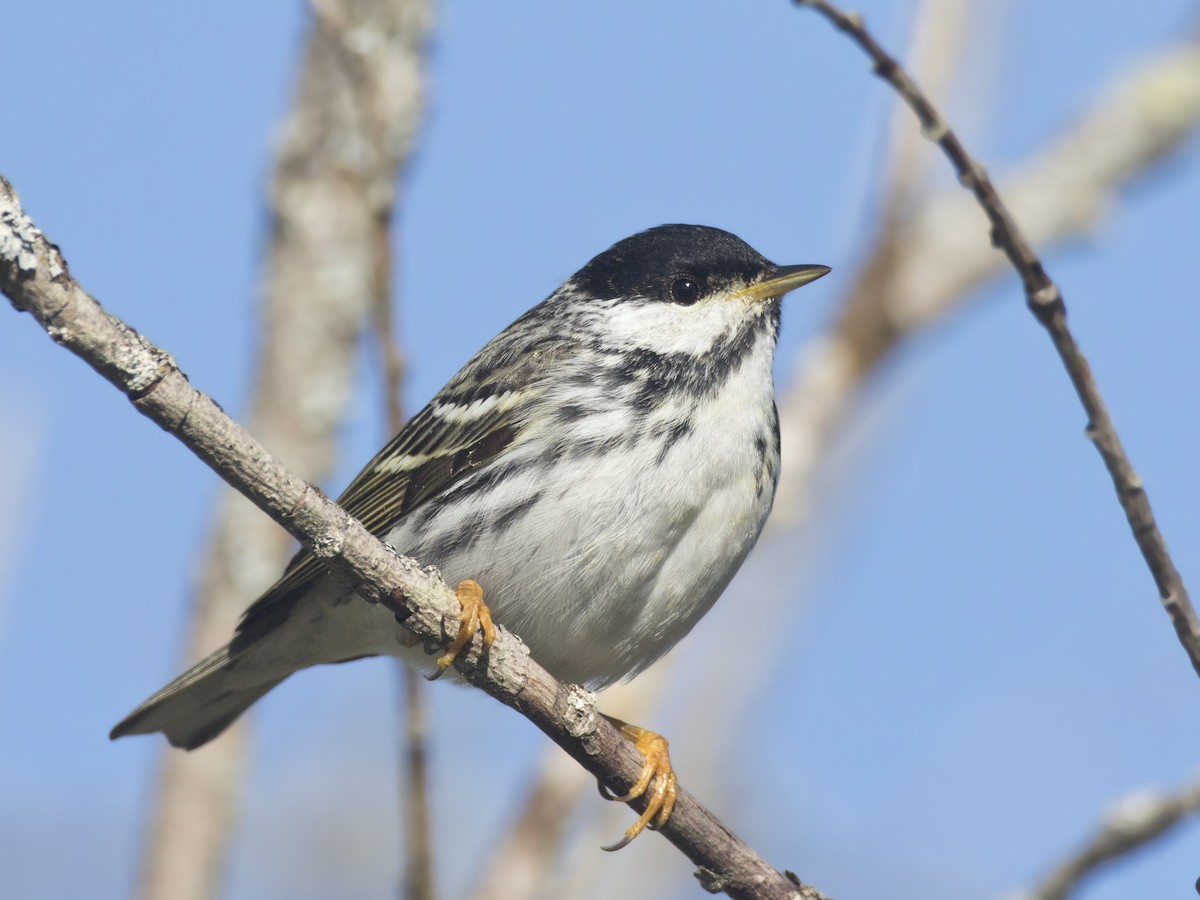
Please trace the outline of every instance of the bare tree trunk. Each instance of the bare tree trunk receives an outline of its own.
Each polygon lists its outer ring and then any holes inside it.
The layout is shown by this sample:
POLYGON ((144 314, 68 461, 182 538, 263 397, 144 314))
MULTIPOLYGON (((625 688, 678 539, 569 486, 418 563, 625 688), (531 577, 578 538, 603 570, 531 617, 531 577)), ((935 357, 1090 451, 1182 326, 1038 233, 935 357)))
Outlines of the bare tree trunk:
MULTIPOLYGON (((396 174, 412 148, 421 106, 421 62, 431 14, 427 0, 324 0, 313 5, 315 14, 296 105, 283 129, 272 193, 273 216, 264 277, 261 356, 249 428, 309 481, 326 477, 334 461, 336 434, 349 398, 356 367, 359 336, 374 302, 390 286, 389 234, 396 174)), ((244 720, 211 745, 190 754, 167 751, 143 865, 142 896, 151 900, 199 900, 217 895, 238 816, 247 744, 244 720)), ((286 534, 231 489, 222 494, 195 604, 188 657, 195 660, 227 640, 242 609, 275 579, 291 545, 286 534)))

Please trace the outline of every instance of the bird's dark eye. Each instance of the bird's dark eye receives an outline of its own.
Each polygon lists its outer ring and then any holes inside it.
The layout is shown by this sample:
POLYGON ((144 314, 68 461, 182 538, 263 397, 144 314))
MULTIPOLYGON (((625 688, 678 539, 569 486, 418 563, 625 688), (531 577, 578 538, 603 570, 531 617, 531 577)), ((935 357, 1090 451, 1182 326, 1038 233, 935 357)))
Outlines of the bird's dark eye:
POLYGON ((671 298, 673 302, 682 305, 691 305, 698 301, 702 292, 701 284, 697 279, 686 276, 682 276, 675 279, 671 285, 671 298))

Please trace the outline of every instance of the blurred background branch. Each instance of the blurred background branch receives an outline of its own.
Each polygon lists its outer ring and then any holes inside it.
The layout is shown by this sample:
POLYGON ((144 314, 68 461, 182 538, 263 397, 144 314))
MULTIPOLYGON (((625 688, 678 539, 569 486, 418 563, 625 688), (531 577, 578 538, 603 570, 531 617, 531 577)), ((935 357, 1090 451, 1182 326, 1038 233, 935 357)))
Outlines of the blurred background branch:
POLYGON ((1097 831, 1076 851, 1057 865, 1041 884, 1032 890, 1011 895, 1010 900, 1063 900, 1076 894, 1086 879, 1099 868, 1144 847, 1200 811, 1200 780, 1196 780, 1179 790, 1170 793, 1145 789, 1137 791, 1119 800, 1105 817, 1097 831))
MULTIPOLYGON (((264 272, 259 364, 248 428, 303 478, 318 483, 327 478, 334 463, 337 433, 352 393, 362 329, 390 289, 390 231, 394 202, 394 182, 414 143, 422 103, 421 64, 431 14, 426 0, 322 0, 313 4, 314 15, 294 107, 282 130, 271 194, 271 220, 264 272)), ((217 896, 236 827, 247 752, 247 719, 243 719, 217 741, 192 753, 165 751, 146 846, 141 893, 148 900, 200 900, 217 896)), ((289 537, 241 496, 223 487, 194 608, 186 658, 193 661, 226 641, 243 609, 275 579, 292 546, 289 537)))

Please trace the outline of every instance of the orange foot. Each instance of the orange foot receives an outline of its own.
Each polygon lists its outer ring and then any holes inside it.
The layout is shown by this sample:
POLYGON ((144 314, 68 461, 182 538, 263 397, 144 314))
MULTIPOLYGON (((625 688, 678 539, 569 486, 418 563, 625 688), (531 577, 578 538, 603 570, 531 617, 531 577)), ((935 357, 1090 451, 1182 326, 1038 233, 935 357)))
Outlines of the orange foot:
POLYGON ((654 829, 661 827, 669 819, 677 799, 677 779, 670 761, 667 739, 659 734, 621 721, 612 717, 605 716, 616 726, 623 737, 632 742, 645 759, 645 764, 638 780, 625 796, 614 796, 604 785, 600 784, 600 793, 607 799, 624 803, 649 793, 645 808, 638 820, 626 830, 623 838, 614 844, 601 848, 606 851, 616 851, 626 846, 648 826, 654 829))
POLYGON ((489 609, 483 599, 483 588, 474 580, 464 580, 459 583, 456 589, 456 594, 461 606, 459 633, 449 649, 436 662, 438 669, 429 676, 429 680, 436 680, 451 665, 459 653, 471 640, 481 627, 483 631, 483 643, 485 651, 495 641, 495 629, 489 609))

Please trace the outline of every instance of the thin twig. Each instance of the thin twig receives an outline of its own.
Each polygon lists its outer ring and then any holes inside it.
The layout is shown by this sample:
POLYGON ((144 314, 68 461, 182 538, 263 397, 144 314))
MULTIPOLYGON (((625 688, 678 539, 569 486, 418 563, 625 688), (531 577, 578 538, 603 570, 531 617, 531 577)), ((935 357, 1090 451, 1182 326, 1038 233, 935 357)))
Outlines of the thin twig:
MULTIPOLYGON (((427 725, 423 680, 412 667, 398 662, 396 667, 403 699, 401 738, 402 746, 398 801, 404 823, 402 852, 405 858, 401 896, 407 900, 433 900, 436 896, 428 781, 427 725)), ((381 276, 374 302, 374 324, 383 372, 388 425, 391 434, 397 433, 405 421, 401 388, 405 368, 403 357, 394 337, 390 280, 390 244, 380 258, 388 260, 388 276, 381 276)), ((387 228, 380 235, 387 244, 387 228)))
MULTIPOLYGON (((884 228, 839 307, 836 324, 802 351, 800 367, 780 399, 783 457, 780 482, 769 527, 772 531, 805 520, 819 464, 853 406, 860 385, 905 341, 961 309, 981 285, 997 277, 1008 264, 970 229, 979 214, 974 198, 960 191, 947 191, 924 201, 901 221, 898 229, 884 228)), ((1086 237, 1119 199, 1121 189, 1171 157, 1200 127, 1200 41, 1194 39, 1158 49, 1149 59, 1121 73, 1100 91, 1065 129, 1003 177, 1001 188, 1030 240, 1042 246, 1086 237)))
POLYGON ((400 779, 401 791, 398 799, 403 813, 403 828, 405 865, 401 895, 408 900, 432 900, 436 895, 428 782, 427 732, 424 689, 419 673, 407 665, 397 663, 404 698, 403 725, 400 737, 403 742, 400 779))
MULTIPOLYGON (((433 900, 436 896, 428 784, 427 726, 423 679, 408 665, 396 663, 403 698, 400 771, 398 804, 404 821, 402 851, 405 861, 401 890, 403 900, 433 900)), ((393 254, 391 238, 392 209, 390 205, 379 217, 375 238, 377 248, 372 303, 373 324, 382 372, 388 436, 398 433, 405 420, 401 388, 405 372, 405 361, 395 336, 392 290, 393 254)))
POLYGON ((1050 335, 1088 417, 1086 433, 1098 450, 1109 473, 1135 539, 1159 589, 1161 601, 1196 672, 1200 675, 1200 621, 1156 522, 1142 481, 1129 461, 1089 367, 1067 325, 1065 305, 1059 288, 1048 276, 1041 261, 1015 223, 982 166, 972 158, 931 103, 894 58, 888 55, 865 28, 860 15, 845 13, 824 0, 793 0, 797 5, 811 7, 849 36, 872 59, 875 73, 893 86, 917 116, 925 136, 940 146, 958 174, 961 183, 973 193, 990 222, 992 243, 1002 250, 1021 277, 1028 306, 1050 335))
MULTIPOLYGON (((104 309, 71 278, 64 258, 25 214, 11 185, 0 175, 0 288, 18 310, 30 312, 53 339, 77 355, 126 395, 139 411, 189 447, 200 459, 332 567, 351 576, 357 594, 383 605, 430 647, 446 648, 458 630, 460 607, 455 596, 433 569, 424 569, 378 540, 313 486, 290 472, 207 396, 193 388, 171 357, 104 309)), ((536 663, 520 640, 500 627, 495 643, 484 656, 480 636, 455 660, 459 673, 469 682, 525 716, 614 793, 625 793, 637 780, 645 760, 596 709, 593 693, 558 681, 536 663)), ((824 895, 773 867, 681 788, 677 805, 660 833, 698 866, 703 887, 735 897, 816 900, 824 895)), ((629 804, 639 812, 646 800, 640 797, 629 804)))
POLYGON ((1140 791, 1123 798, 1105 818, 1096 832, 1078 850, 1065 860, 1035 889, 1017 894, 1015 900, 1066 900, 1090 874, 1103 865, 1147 844, 1200 811, 1200 779, 1175 794, 1167 794, 1150 791, 1140 791))

